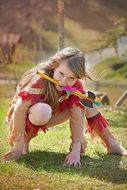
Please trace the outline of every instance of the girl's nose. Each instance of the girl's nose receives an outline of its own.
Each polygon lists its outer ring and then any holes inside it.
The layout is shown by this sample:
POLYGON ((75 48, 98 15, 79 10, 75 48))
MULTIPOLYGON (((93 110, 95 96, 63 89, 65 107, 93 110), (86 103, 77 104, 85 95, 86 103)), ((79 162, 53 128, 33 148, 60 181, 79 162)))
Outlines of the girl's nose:
POLYGON ((59 82, 60 85, 63 86, 67 86, 67 78, 65 77, 63 77, 59 82))

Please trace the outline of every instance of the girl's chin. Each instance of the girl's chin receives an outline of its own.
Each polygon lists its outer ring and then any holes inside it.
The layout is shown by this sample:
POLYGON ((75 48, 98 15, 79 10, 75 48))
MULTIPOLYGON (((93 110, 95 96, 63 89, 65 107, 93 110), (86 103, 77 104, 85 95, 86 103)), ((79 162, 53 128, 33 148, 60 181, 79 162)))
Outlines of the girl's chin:
POLYGON ((63 87, 56 85, 55 86, 57 91, 63 91, 65 89, 63 87))

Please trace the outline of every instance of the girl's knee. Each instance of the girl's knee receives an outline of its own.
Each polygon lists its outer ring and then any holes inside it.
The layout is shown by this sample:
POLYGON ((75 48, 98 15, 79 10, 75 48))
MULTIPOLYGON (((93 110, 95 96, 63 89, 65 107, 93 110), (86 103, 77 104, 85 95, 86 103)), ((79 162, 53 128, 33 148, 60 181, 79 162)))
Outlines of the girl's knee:
POLYGON ((33 123, 33 124, 38 126, 46 124, 51 118, 52 116, 52 109, 48 104, 44 103, 36 103, 36 104, 30 107, 29 111, 29 115, 28 117, 31 123, 33 123))

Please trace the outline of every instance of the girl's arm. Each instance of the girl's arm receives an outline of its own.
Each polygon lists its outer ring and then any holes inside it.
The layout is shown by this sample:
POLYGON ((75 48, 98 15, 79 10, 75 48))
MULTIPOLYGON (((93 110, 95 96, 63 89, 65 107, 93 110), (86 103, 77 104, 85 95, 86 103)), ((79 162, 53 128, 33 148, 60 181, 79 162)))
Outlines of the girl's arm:
POLYGON ((65 165, 74 165, 74 166, 82 164, 80 162, 80 156, 82 143, 84 140, 83 136, 84 128, 84 109, 79 106, 73 105, 73 106, 70 110, 70 128, 72 140, 71 151, 67 156, 65 160, 65 165))
POLYGON ((14 109, 13 118, 12 126, 13 124, 12 133, 14 133, 15 137, 15 140, 20 140, 20 136, 22 136, 22 134, 25 134, 26 119, 28 112, 29 108, 31 105, 31 100, 23 100, 19 97, 18 98, 14 109))
POLYGON ((26 119, 28 113, 29 107, 37 102, 41 98, 44 96, 42 86, 43 88, 43 82, 41 78, 39 77, 35 77, 32 82, 22 87, 22 85, 17 88, 17 93, 14 99, 16 99, 16 102, 14 106, 11 110, 10 108, 10 112, 8 116, 10 128, 9 141, 10 145, 14 146, 13 147, 10 151, 3 156, 3 158, 4 160, 17 159, 22 155, 23 147, 25 139, 24 136, 25 135, 26 119))
POLYGON ((24 142, 25 128, 26 123, 26 118, 28 111, 28 110, 31 105, 31 100, 27 101, 23 101, 19 96, 15 105, 13 114, 11 118, 10 125, 13 125, 11 126, 10 127, 11 131, 10 129, 9 140, 11 145, 13 145, 12 149, 3 156, 4 161, 5 160, 18 159, 22 154, 24 142))

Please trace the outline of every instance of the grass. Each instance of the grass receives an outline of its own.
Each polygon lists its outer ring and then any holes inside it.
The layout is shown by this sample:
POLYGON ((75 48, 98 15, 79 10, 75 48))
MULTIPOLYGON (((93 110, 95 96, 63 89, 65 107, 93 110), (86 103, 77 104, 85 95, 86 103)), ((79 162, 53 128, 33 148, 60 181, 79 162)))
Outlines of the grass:
MULTIPOLYGON (((0 190, 32 190, 36 189, 45 190, 56 190, 54 189, 63 190, 117 190, 127 190, 127 158, 113 155, 112 156, 106 155, 106 152, 102 145, 98 141, 90 142, 89 136, 86 137, 88 143, 88 147, 85 155, 81 158, 82 166, 81 168, 65 167, 63 164, 66 153, 67 153, 70 142, 70 134, 67 122, 57 127, 50 130, 45 134, 41 132, 31 143, 30 149, 30 153, 24 156, 17 161, 15 161, 4 163, 0 161, 0 190)), ((118 110, 116 111, 104 111, 111 125, 111 129, 116 136, 127 149, 127 143, 126 139, 127 131, 127 122, 126 113, 118 110)), ((0 124, 1 128, 0 139, 0 156, 9 149, 9 148, 6 142, 7 130, 4 120, 6 113, 8 104, 10 100, 9 99, 1 98, 0 101, 0 111, 0 124)))

